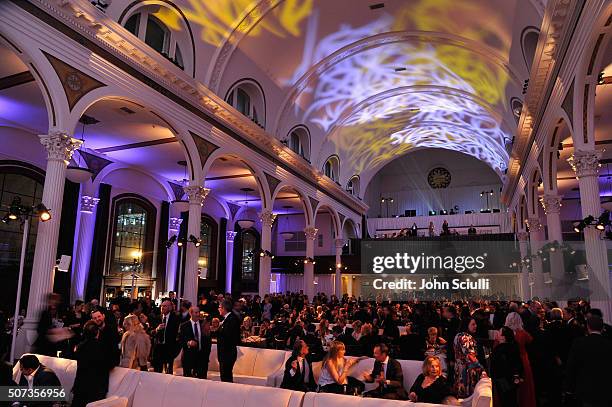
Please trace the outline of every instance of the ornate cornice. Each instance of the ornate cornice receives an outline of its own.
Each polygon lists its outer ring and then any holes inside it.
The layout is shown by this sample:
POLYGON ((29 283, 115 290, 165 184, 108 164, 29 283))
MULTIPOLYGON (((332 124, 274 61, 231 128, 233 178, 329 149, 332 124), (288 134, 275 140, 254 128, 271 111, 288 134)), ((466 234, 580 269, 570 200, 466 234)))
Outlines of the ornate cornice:
POLYGON ((47 151, 47 159, 51 161, 63 161, 67 166, 74 152, 74 151, 80 147, 82 143, 82 141, 71 137, 63 132, 57 131, 53 131, 46 135, 39 135, 40 143, 44 146, 47 151))
POLYGON ((268 160, 284 168, 291 174, 318 189, 340 204, 361 215, 367 210, 367 205, 349 194, 294 152, 243 115, 238 114, 224 100, 125 30, 119 24, 84 0, 32 0, 31 3, 17 1, 16 5, 63 32, 67 32, 73 37, 77 36, 81 45, 91 49, 97 48, 96 54, 112 63, 117 64, 116 59, 128 66, 123 70, 134 77, 133 69, 146 78, 145 83, 151 81, 155 83, 155 89, 176 103, 189 105, 187 109, 238 141, 254 150, 268 160))
POLYGON ((307 226, 309 227, 304 228, 304 232, 307 240, 313 240, 317 238, 318 230, 318 229, 312 226, 307 226))
POLYGON ((561 196, 555 195, 545 195, 540 198, 540 202, 544 210, 545 214, 559 213, 562 205, 561 199, 562 200, 561 196))
POLYGON ((507 174, 508 178, 502 193, 502 200, 508 204, 514 194, 524 166, 529 156, 536 135, 536 131, 540 124, 550 95, 547 95, 547 90, 553 88, 559 68, 557 64, 561 62, 560 54, 567 49, 572 26, 571 22, 575 19, 576 2, 572 0, 548 0, 533 65, 530 74, 527 91, 508 166, 507 174))
POLYGON ((601 165, 599 161, 601 157, 602 153, 596 150, 587 151, 579 150, 575 150, 573 154, 566 160, 568 162, 576 174, 577 178, 589 176, 597 176, 601 165))
POLYGON ((210 191, 210 189, 199 186, 185 186, 184 189, 185 193, 188 197, 189 203, 192 204, 198 204, 202 206, 206 197, 210 191))

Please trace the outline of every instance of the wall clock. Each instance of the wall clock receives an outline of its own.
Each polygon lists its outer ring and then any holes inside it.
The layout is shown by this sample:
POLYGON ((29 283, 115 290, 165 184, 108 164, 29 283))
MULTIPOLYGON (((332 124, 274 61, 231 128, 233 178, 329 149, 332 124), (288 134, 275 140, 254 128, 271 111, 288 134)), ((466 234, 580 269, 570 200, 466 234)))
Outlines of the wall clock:
POLYGON ((436 189, 447 188, 450 184, 451 180, 451 176, 450 172, 446 169, 442 167, 436 167, 429 172, 427 180, 430 187, 436 189))

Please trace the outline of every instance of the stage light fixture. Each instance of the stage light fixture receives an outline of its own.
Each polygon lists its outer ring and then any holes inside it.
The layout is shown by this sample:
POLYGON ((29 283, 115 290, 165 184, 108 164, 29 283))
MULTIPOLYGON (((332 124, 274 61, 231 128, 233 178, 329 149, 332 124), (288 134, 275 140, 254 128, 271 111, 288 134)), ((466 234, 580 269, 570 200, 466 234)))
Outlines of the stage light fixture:
POLYGON ((166 246, 168 249, 175 243, 177 239, 177 235, 175 234, 166 242, 166 246))
POLYGON ((197 238, 193 235, 190 235, 189 237, 189 241, 195 245, 195 247, 199 247, 201 244, 201 240, 197 238))

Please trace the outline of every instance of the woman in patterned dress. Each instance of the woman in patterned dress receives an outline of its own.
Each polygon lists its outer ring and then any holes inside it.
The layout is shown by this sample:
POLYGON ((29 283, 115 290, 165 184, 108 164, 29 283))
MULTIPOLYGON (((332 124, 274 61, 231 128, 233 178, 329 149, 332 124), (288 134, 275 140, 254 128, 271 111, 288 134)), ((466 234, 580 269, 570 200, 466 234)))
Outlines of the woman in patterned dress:
POLYGON ((455 358, 455 376, 454 391, 459 398, 466 398, 471 396, 478 381, 479 381, 484 370, 482 366, 478 361, 476 351, 476 342, 473 336, 476 332, 477 328, 476 320, 471 317, 464 321, 461 331, 455 337, 453 343, 455 358))

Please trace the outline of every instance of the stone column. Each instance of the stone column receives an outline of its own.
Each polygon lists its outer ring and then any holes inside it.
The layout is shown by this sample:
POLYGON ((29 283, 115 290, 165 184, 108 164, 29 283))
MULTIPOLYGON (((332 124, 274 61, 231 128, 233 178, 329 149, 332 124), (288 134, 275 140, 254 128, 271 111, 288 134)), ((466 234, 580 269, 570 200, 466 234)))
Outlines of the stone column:
MULTIPOLYGON (((309 263, 304 264, 304 277, 303 275, 304 292, 308 297, 308 301, 312 301, 314 294, 314 266, 311 262, 307 262, 309 263)), ((304 229, 306 240, 306 257, 310 258, 314 258, 314 244, 317 237, 318 229, 313 226, 308 226, 304 229)))
MULTIPOLYGON (((258 214, 262 223, 261 238, 261 251, 271 251, 271 232, 272 226, 276 217, 270 209, 264 209, 258 214)), ((258 261, 260 261, 258 287, 259 295, 263 298, 264 295, 269 293, 270 289, 271 271, 271 257, 267 256, 260 256, 258 261)))
POLYGON ((57 259, 57 249, 61 218, 66 169, 74 151, 83 143, 79 140, 75 139, 62 132, 54 131, 47 135, 39 135, 40 141, 47 151, 47 164, 42 198, 42 202, 49 210, 52 216, 50 220, 45 222, 39 222, 38 227, 28 302, 27 314, 24 323, 28 344, 31 345, 36 338, 36 326, 41 312, 46 306, 46 296, 53 291, 55 267, 57 259))
POLYGON ((354 295, 353 292, 353 280, 354 282, 353 276, 347 276, 347 292, 349 296, 349 297, 354 295))
POLYGON ((335 239, 335 246, 336 250, 335 257, 335 295, 340 299, 342 296, 342 290, 341 273, 342 261, 341 256, 343 247, 345 243, 344 239, 335 239))
MULTIPOLYGON (((185 265, 183 298, 189 301, 194 305, 197 305, 198 283, 198 266, 199 248, 187 240, 186 247, 186 261, 185 265)), ((184 190, 189 200, 189 212, 187 234, 187 239, 192 235, 199 239, 200 238, 201 218, 201 214, 203 202, 210 190, 197 185, 184 186, 184 190)))
POLYGON ((77 299, 84 300, 84 292, 90 264, 91 250, 94 232, 96 215, 96 207, 100 199, 86 195, 82 195, 80 199, 80 205, 77 223, 77 239, 74 246, 73 252, 70 301, 72 305, 77 299))
MULTIPOLYGON (((543 227, 539 219, 540 218, 529 218, 528 221, 531 255, 536 255, 543 245, 542 240, 542 235, 543 227)), ((544 282, 545 281, 543 272, 542 261, 540 258, 535 258, 531 260, 533 276, 535 283, 535 296, 538 296, 540 299, 548 297, 547 288, 544 282)))
MULTIPOLYGON (((604 315, 604 319, 608 322, 612 320, 611 293, 607 251, 605 243, 600 237, 601 233, 595 227, 589 226, 584 229, 584 239, 587 263, 589 267, 589 288, 591 293, 590 298, 592 307, 601 308, 604 315)), ((576 150, 568 160, 579 180, 580 200, 583 218, 592 215, 596 220, 601 213, 601 207, 599 193, 598 174, 600 166, 599 161, 602 154, 598 151, 586 151, 576 150)))
MULTIPOLYGON (((167 260, 167 264, 166 277, 167 278, 166 285, 168 291, 177 291, 176 284, 177 269, 179 249, 177 245, 173 244, 168 250, 167 260)), ((169 217, 168 236, 168 240, 174 235, 178 236, 181 224, 183 219, 175 217, 169 217)))
MULTIPOLYGON (((562 234, 560 216, 561 200, 561 196, 548 194, 543 196, 540 200, 547 218, 548 236, 548 240, 551 242, 557 241, 561 244, 563 239, 562 234)), ((559 251, 549 253, 552 284, 550 286, 551 299, 559 301, 563 299, 564 288, 565 272, 563 258, 563 253, 559 251)))
POLYGON ((227 231, 226 234, 226 281, 225 290, 228 294, 232 292, 232 278, 233 274, 234 242, 235 237, 238 233, 234 231, 227 231))
MULTIPOLYGON (((529 272, 527 267, 521 264, 521 269, 520 278, 522 293, 522 297, 524 301, 531 299, 531 287, 529 283, 529 272)), ((525 258, 529 252, 528 248, 529 244, 529 234, 525 232, 520 232, 516 234, 519 241, 519 245, 521 258, 525 258)))

